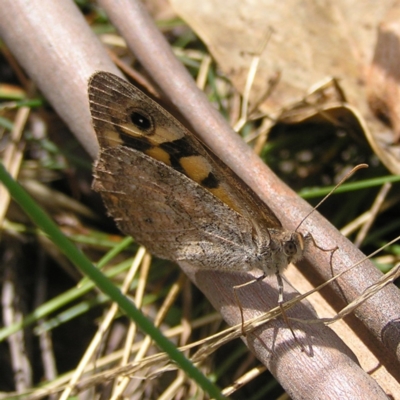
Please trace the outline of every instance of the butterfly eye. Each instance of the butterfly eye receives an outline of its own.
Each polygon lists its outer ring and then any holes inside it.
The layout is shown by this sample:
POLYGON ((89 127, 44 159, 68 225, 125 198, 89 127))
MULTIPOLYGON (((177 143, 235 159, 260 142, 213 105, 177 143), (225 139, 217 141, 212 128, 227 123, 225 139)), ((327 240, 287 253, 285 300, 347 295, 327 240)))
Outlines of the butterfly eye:
POLYGON ((137 111, 132 111, 130 115, 131 122, 138 128, 143 131, 148 131, 152 130, 152 128, 153 124, 151 119, 142 113, 137 111))
POLYGON ((292 241, 286 241, 284 245, 284 253, 288 256, 292 256, 296 255, 297 251, 297 247, 295 243, 292 241))

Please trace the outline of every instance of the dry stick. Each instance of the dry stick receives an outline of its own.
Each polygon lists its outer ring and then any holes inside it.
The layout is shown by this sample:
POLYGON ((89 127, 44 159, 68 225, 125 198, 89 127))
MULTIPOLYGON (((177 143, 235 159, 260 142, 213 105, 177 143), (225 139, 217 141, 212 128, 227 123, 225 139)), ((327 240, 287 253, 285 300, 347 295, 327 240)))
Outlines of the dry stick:
MULTIPOLYGON (((72 2, 37 1, 28 10, 24 0, 4 0, 0 9, 0 35, 3 40, 92 156, 96 156, 97 148, 90 122, 87 100, 86 83, 89 76, 97 70, 117 71, 72 2), (31 32, 25 36, 20 32, 31 32)), ((286 227, 293 229, 309 206, 281 182, 243 143, 238 137, 233 136, 223 119, 204 99, 204 95, 193 92, 190 78, 182 80, 182 66, 171 63, 166 44, 158 39, 156 29, 148 17, 143 17, 142 6, 135 1, 121 0, 118 7, 111 1, 101 0, 101 4, 109 9, 108 13, 147 69, 164 90, 174 98, 173 102, 210 147, 247 182, 274 211, 286 227)), ((354 386, 346 385, 347 393, 355 398, 364 398, 366 392, 376 389, 371 379, 367 381, 356 365, 348 365, 349 357, 340 357, 348 351, 329 330, 310 331, 306 333, 319 340, 319 356, 310 360, 288 351, 289 342, 285 340, 285 345, 275 347, 273 357, 268 349, 260 348, 254 341, 248 343, 293 397, 301 396, 310 398, 310 389, 324 397, 335 396, 347 381, 354 386), (326 370, 330 371, 330 385, 326 385, 322 375, 326 370), (336 347, 335 351, 330 351, 332 344, 336 347), (329 346, 323 345, 321 341, 325 341, 329 346)), ((230 293, 232 287, 243 278, 225 273, 201 273, 182 266, 230 324, 239 323, 237 308, 230 305, 235 302, 230 293)), ((387 339, 387 330, 383 331, 399 313, 399 292, 392 286, 374 298, 368 309, 361 310, 370 329, 379 340, 387 339)), ((314 213, 307 222, 320 244, 325 241, 338 244, 348 259, 347 265, 357 261, 361 256, 331 225, 314 213)), ((254 289, 248 299, 253 315, 260 309, 271 309, 277 298, 268 299, 263 295, 275 285, 271 280, 270 286, 263 282, 254 289)), ((362 280, 360 290, 379 275, 370 262, 356 277, 362 280)), ((398 330, 391 329, 391 339, 382 341, 390 351, 385 357, 386 363, 396 352, 399 335, 398 330)), ((320 274, 324 274, 323 261, 310 254, 309 260, 320 274)), ((345 288, 351 298, 360 281, 350 277, 345 288)), ((296 310, 296 316, 307 315, 305 306, 296 310)))

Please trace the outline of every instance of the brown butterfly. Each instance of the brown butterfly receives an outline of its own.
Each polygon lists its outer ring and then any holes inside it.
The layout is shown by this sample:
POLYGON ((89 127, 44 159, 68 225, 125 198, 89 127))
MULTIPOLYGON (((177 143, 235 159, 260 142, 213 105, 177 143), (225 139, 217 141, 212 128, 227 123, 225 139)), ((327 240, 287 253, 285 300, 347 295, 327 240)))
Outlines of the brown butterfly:
POLYGON ((111 73, 97 72, 90 78, 88 91, 93 125, 100 144, 100 154, 94 169, 95 178, 93 188, 100 193, 110 214, 124 233, 132 236, 151 251, 156 256, 178 262, 184 260, 197 267, 217 270, 244 271, 259 269, 264 273, 257 280, 276 273, 280 288, 280 302, 283 294, 281 274, 288 264, 302 258, 312 236, 285 230, 273 212, 244 182, 192 133, 185 128, 167 111, 137 88, 111 73))

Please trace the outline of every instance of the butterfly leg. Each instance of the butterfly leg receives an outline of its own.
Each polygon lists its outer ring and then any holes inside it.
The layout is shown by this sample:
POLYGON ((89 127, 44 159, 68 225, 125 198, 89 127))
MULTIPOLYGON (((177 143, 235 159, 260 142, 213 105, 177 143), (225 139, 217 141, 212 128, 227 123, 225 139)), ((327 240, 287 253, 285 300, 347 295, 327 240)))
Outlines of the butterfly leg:
POLYGON ((243 310, 239 299, 236 291, 244 287, 255 283, 264 279, 267 276, 264 274, 247 282, 243 284, 233 286, 233 291, 235 298, 235 300, 239 308, 241 317, 242 331, 242 335, 246 337, 246 333, 244 327, 244 319, 243 310))
POLYGON ((283 304, 284 304, 284 300, 283 296, 284 292, 283 281, 282 277, 279 271, 276 271, 275 276, 276 274, 278 285, 278 304, 280 308, 282 315, 283 318, 287 326, 290 330, 295 340, 299 345, 302 351, 306 351, 302 343, 300 342, 293 329, 286 314, 283 304))
MULTIPOLYGON (((299 340, 294 331, 287 316, 283 305, 284 303, 284 295, 283 297, 284 291, 283 280, 281 275, 278 270, 275 275, 276 275, 278 284, 278 304, 280 308, 284 321, 291 332, 295 340, 299 344, 301 351, 305 351, 303 344, 299 340)), ((242 327, 242 332, 243 336, 246 336, 244 325, 244 319, 243 310, 239 299, 236 291, 246 286, 253 284, 262 280, 267 276, 264 274, 260 276, 240 285, 235 285, 233 288, 235 299, 240 311, 242 327)))

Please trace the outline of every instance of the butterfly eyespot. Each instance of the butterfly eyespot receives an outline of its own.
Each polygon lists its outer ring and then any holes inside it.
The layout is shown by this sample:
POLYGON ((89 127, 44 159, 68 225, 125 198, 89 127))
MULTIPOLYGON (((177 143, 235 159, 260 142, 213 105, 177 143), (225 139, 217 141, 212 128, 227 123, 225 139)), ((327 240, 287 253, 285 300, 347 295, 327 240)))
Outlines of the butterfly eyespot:
POLYGON ((135 110, 137 111, 132 111, 130 114, 130 119, 133 124, 142 131, 148 132, 153 131, 153 127, 154 125, 152 119, 143 112, 141 111, 135 110))

